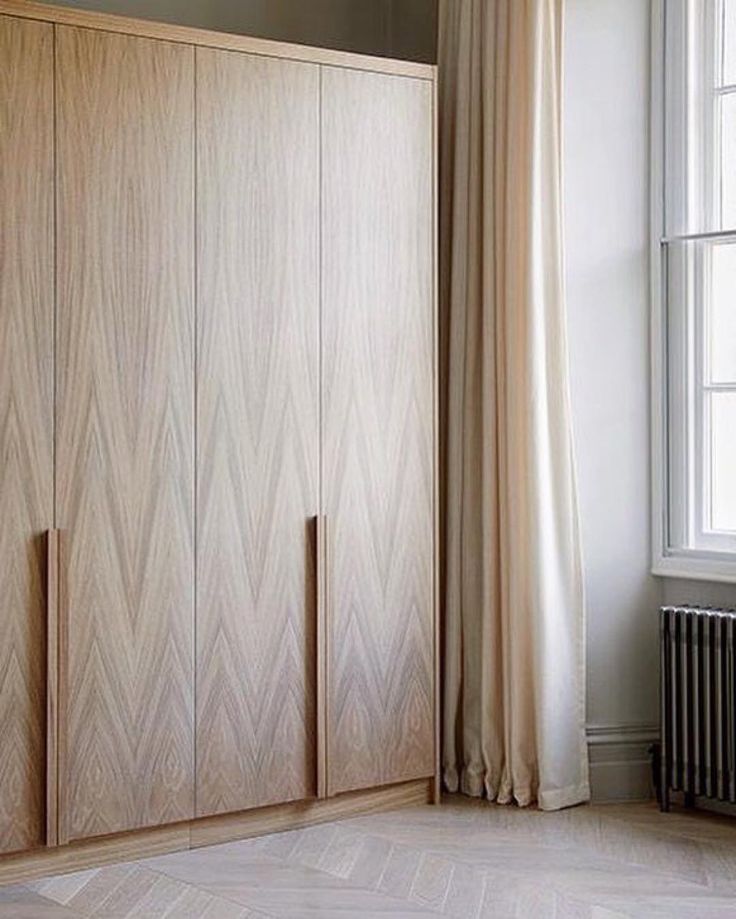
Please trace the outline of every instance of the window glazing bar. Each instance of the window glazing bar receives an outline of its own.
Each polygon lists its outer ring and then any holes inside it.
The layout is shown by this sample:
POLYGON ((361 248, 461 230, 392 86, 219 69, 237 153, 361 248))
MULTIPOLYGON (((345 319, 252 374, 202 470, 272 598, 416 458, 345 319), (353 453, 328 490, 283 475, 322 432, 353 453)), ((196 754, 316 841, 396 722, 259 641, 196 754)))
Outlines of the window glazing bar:
POLYGON ((713 392, 717 393, 722 392, 727 393, 736 392, 736 383, 703 383, 701 386, 702 390, 706 392, 713 392))
POLYGON ((699 241, 720 241, 736 241, 736 229, 726 230, 713 231, 666 236, 661 238, 660 243, 664 247, 678 242, 699 241))

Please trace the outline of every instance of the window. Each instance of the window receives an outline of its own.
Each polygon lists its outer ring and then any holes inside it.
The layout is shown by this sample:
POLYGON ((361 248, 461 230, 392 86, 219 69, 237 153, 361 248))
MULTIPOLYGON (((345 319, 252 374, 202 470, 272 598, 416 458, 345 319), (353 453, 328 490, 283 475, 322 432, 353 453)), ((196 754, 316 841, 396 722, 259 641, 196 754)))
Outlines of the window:
POLYGON ((653 69, 653 297, 654 431, 655 573, 736 580, 736 0, 660 0, 655 11, 655 36, 663 55, 653 69))

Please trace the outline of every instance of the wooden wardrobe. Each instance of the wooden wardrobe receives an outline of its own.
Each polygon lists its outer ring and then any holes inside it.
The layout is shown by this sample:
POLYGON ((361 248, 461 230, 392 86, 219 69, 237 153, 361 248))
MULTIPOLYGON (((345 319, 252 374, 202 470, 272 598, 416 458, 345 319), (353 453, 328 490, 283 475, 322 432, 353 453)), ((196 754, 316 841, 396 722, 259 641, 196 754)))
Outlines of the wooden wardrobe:
POLYGON ((0 879, 94 863, 114 844, 120 853, 179 848, 437 795, 435 164, 435 68, 9 0, 0 0, 0 563, 0 854, 0 879))

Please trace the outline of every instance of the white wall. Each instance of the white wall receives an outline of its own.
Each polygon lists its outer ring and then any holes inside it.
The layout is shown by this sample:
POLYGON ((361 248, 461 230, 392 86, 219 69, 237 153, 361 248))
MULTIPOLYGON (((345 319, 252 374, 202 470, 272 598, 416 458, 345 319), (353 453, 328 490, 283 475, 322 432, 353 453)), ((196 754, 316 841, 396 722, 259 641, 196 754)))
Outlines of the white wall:
POLYGON ((649 0, 566 0, 564 35, 564 139, 566 270, 572 397, 579 481, 588 615, 588 721, 590 729, 593 791, 598 798, 645 792, 648 778, 646 746, 657 720, 657 615, 661 585, 650 575, 648 262, 649 178, 649 0))
POLYGON ((662 580, 662 602, 671 604, 682 605, 694 604, 736 608, 736 584, 726 583, 713 583, 696 580, 685 580, 668 578, 662 580))

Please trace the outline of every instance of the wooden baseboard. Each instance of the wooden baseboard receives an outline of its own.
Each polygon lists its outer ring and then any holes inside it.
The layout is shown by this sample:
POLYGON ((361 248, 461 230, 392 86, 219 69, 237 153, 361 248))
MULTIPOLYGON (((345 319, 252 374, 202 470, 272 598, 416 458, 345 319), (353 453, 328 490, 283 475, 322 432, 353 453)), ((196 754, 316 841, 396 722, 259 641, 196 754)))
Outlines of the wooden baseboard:
POLYGON ((134 860, 160 854, 188 849, 190 841, 190 826, 187 822, 163 827, 129 832, 70 843, 66 845, 10 854, 0 858, 0 884, 14 883, 48 875, 61 874, 114 863, 134 860))
POLYGON ((432 802, 434 779, 424 779, 385 787, 342 794, 329 799, 298 802, 203 818, 181 823, 74 842, 54 848, 41 848, 0 857, 0 884, 16 883, 46 875, 60 874, 194 848, 303 827, 364 814, 432 802))
POLYGON ((407 806, 431 802, 432 779, 338 795, 332 798, 297 802, 201 819, 192 822, 190 826, 190 847, 192 848, 293 829, 353 816, 407 806))

